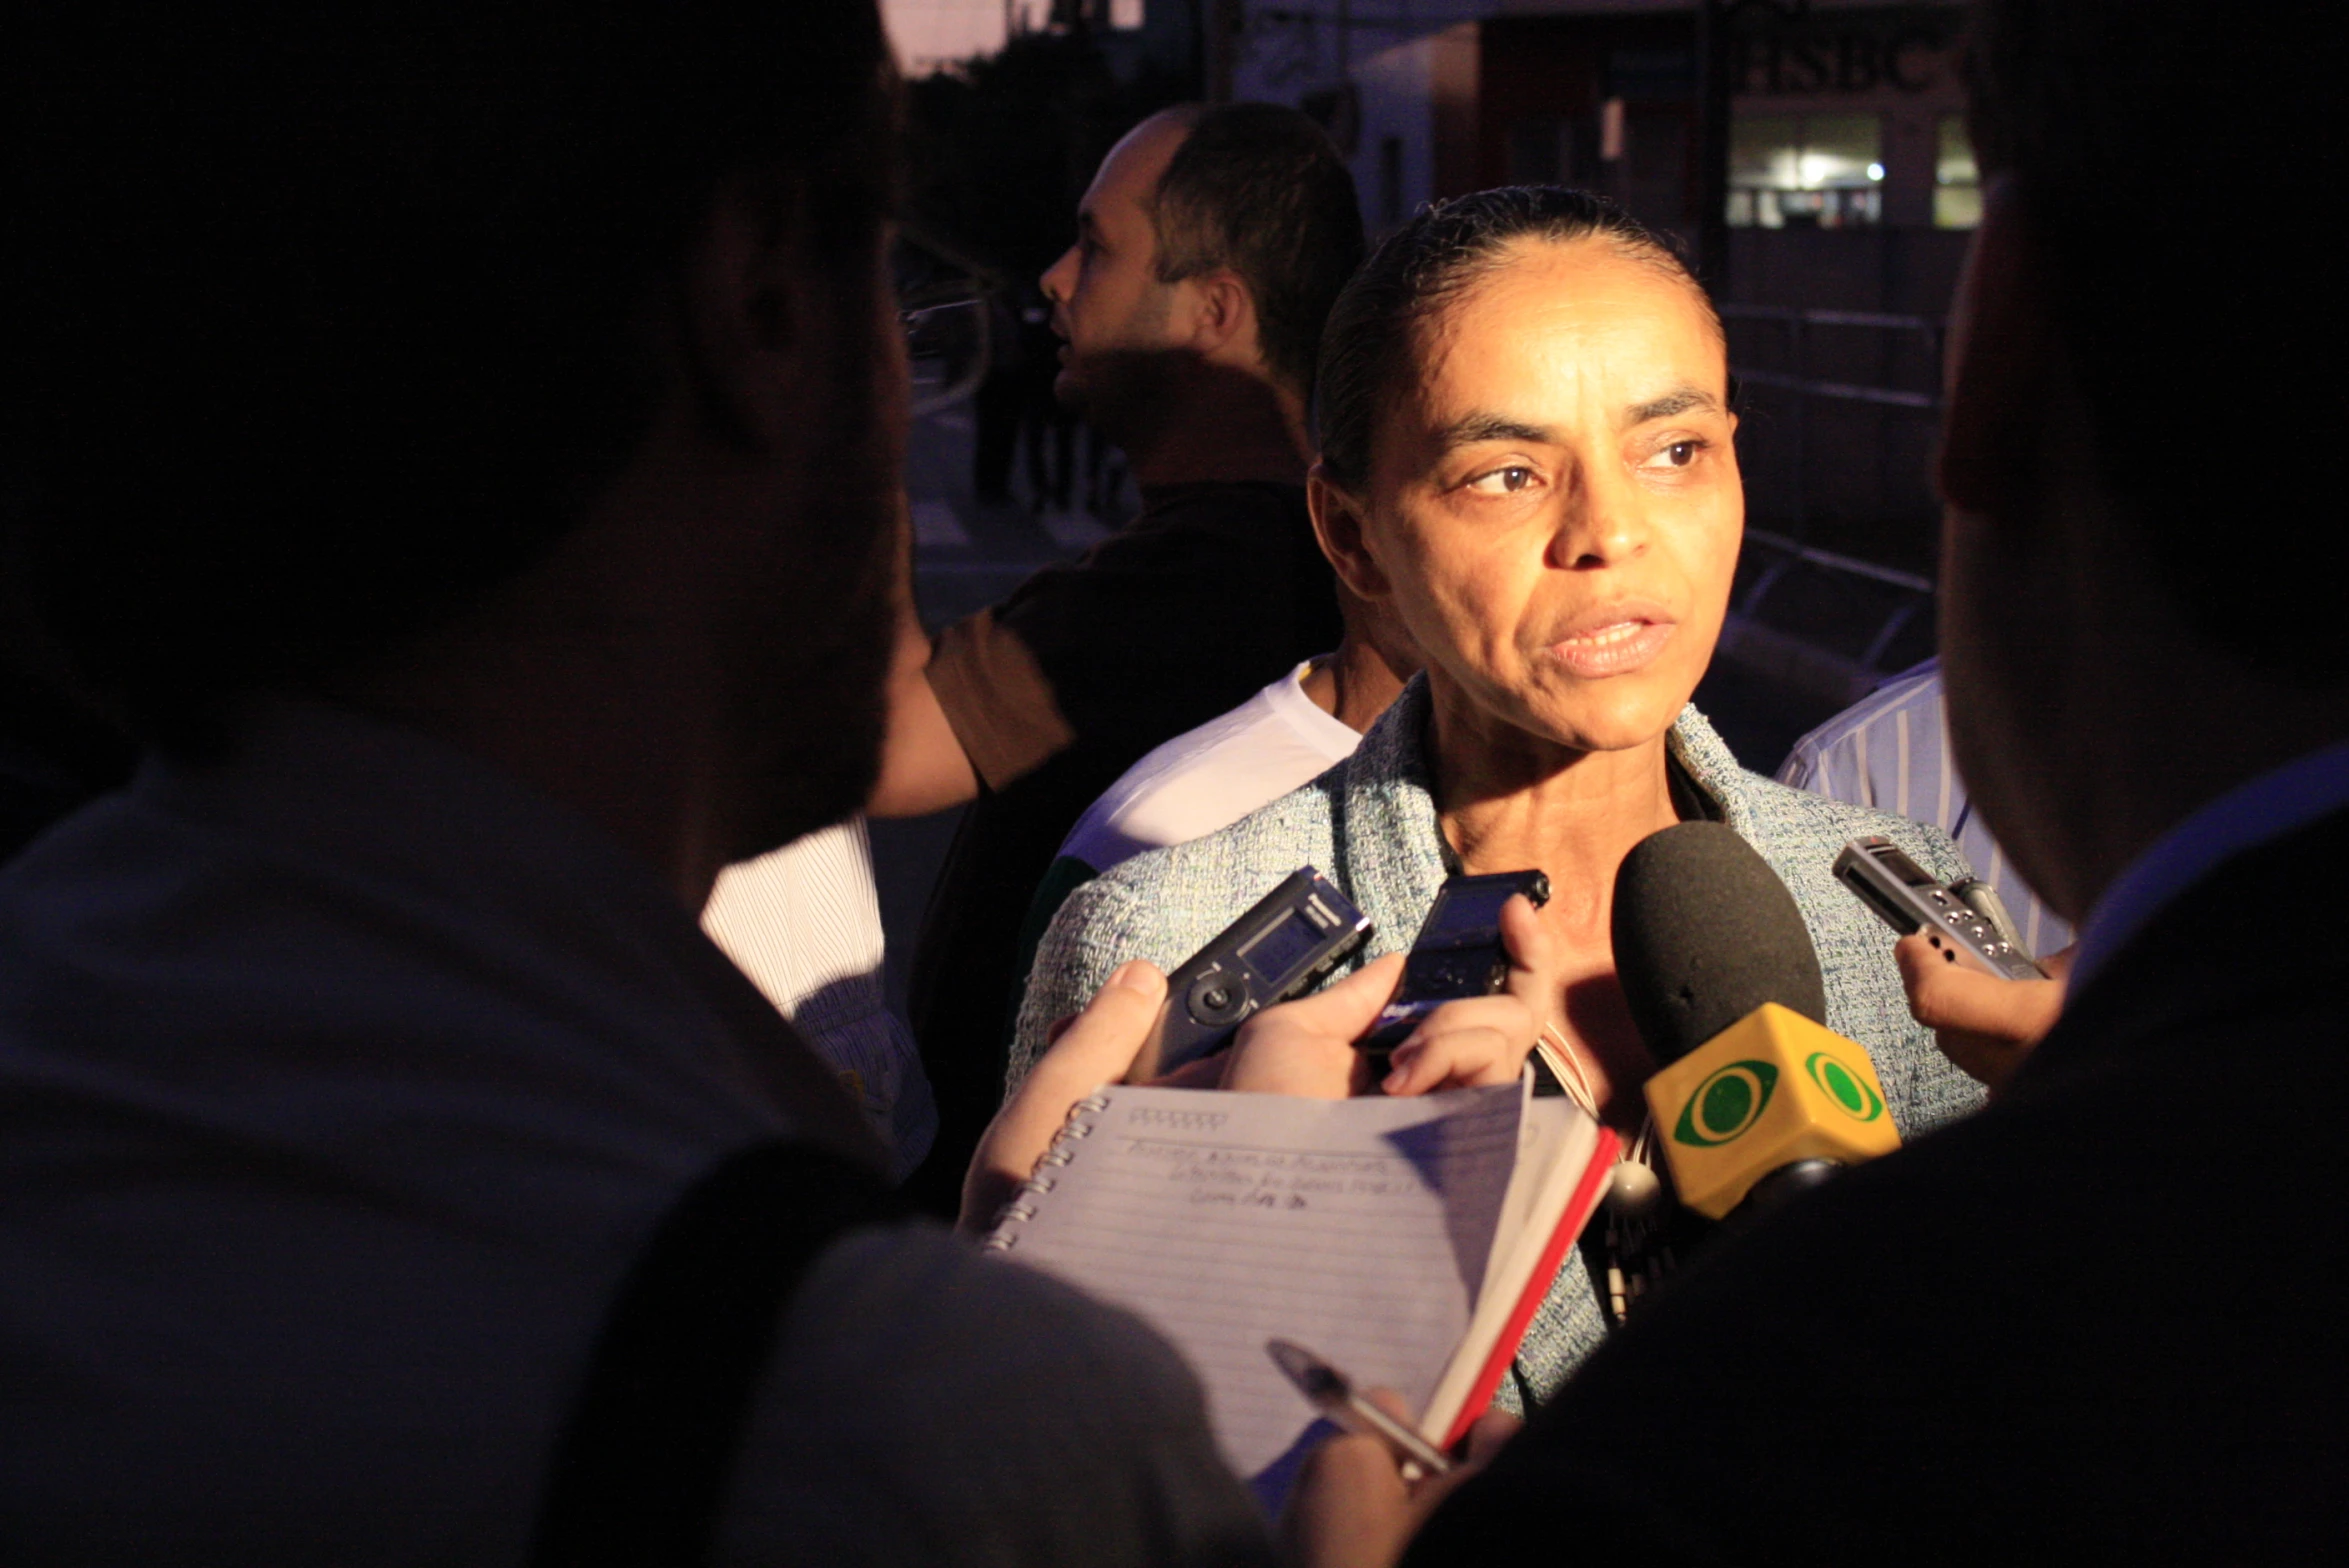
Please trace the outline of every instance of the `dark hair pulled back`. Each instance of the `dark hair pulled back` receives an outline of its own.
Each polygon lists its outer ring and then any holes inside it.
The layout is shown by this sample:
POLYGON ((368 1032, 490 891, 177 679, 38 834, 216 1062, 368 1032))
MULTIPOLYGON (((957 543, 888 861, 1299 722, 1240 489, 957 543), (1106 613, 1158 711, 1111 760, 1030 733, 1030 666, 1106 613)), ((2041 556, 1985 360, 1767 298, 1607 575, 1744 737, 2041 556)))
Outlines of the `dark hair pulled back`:
POLYGON ((1711 304, 1673 243, 1604 197, 1560 186, 1524 185, 1492 189, 1429 204, 1377 247, 1339 295, 1324 330, 1316 389, 1320 456, 1324 474, 1343 489, 1360 489, 1367 479, 1377 414, 1384 397, 1408 365, 1415 329, 1497 266, 1516 242, 1532 240, 1562 245, 1592 239, 1685 282, 1711 315, 1711 304))

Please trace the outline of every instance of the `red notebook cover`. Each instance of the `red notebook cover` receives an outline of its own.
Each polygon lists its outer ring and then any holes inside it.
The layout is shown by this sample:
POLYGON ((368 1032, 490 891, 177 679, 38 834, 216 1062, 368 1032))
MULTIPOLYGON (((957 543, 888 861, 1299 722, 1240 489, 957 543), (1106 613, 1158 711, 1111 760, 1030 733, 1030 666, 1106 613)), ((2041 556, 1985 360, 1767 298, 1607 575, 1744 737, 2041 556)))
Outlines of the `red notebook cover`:
POLYGON ((1613 1131, 1602 1128, 1590 1161, 1550 1237, 1516 1305, 1477 1376, 1455 1422, 1438 1446, 1448 1451, 1458 1443, 1489 1406, 1503 1376, 1562 1263, 1565 1250, 1576 1240, 1592 1213, 1616 1162, 1621 1139, 1613 1131))

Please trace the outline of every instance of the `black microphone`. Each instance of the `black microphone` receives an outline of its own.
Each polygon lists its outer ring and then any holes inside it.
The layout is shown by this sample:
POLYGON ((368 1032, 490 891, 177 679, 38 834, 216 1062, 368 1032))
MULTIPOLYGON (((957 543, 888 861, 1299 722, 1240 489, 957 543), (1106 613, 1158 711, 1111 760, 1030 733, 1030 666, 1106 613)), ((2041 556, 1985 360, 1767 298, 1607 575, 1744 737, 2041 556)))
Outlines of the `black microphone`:
POLYGON ((1693 821, 1665 829, 1637 844, 1617 872, 1611 922, 1617 972, 1630 1012, 1659 1068, 1645 1087, 1650 1113, 1683 1203, 1717 1220, 1745 1205, 1762 1208, 1848 1165, 1900 1146, 1872 1063, 1863 1048, 1824 1027, 1825 987, 1814 946, 1792 894, 1759 853, 1724 825, 1693 821))

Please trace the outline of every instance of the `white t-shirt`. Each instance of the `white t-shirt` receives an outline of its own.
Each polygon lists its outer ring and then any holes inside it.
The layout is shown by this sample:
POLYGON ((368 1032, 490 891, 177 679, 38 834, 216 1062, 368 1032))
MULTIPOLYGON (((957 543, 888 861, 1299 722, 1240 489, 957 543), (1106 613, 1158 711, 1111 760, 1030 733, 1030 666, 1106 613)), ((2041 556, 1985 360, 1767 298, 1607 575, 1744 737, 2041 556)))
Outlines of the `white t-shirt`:
MULTIPOLYGON (((622 1274, 685 1185, 731 1151, 795 1128, 771 1082, 821 1069, 649 868, 585 821, 476 760, 418 734, 312 704, 268 710, 219 763, 147 766, 133 785, 59 823, 0 872, 0 1555, 12 1565, 519 1563, 558 1425, 622 1274)), ((721 1563, 1025 1565, 1256 1562, 1270 1555, 1261 1517, 1215 1455, 1195 1385, 1163 1340, 1042 1275, 987 1259, 932 1226, 854 1231, 820 1256, 793 1300, 755 1405, 721 1529, 721 1563)))
POLYGON ((1361 735, 1315 705, 1301 687, 1313 661, 1308 661, 1229 712, 1158 747, 1135 764, 1089 808, 1064 841, 1060 853, 1102 872, 1140 852, 1203 837, 1305 784, 1355 751, 1361 735))

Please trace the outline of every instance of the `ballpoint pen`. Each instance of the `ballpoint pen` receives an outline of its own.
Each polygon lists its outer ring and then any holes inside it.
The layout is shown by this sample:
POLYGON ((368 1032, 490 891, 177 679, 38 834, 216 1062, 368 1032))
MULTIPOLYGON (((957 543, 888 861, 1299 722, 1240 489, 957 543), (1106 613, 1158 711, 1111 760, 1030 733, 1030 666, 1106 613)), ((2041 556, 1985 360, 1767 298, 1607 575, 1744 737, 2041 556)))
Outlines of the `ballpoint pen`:
POLYGON ((1403 1422, 1363 1397, 1342 1372, 1304 1347, 1276 1337, 1267 1341, 1267 1353, 1316 1410, 1349 1430, 1382 1438, 1403 1462, 1405 1479, 1418 1479, 1417 1473, 1440 1476, 1452 1469, 1454 1463, 1403 1422))

